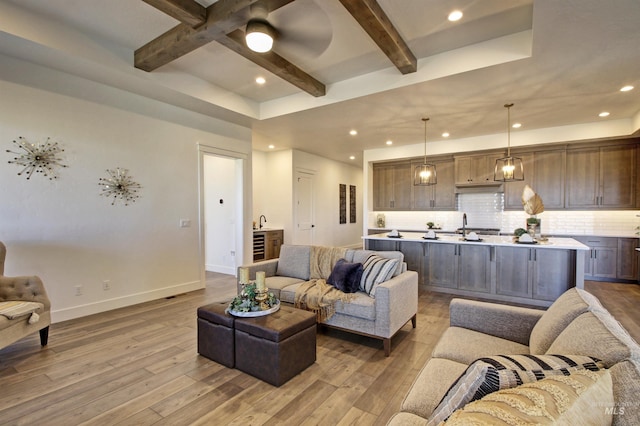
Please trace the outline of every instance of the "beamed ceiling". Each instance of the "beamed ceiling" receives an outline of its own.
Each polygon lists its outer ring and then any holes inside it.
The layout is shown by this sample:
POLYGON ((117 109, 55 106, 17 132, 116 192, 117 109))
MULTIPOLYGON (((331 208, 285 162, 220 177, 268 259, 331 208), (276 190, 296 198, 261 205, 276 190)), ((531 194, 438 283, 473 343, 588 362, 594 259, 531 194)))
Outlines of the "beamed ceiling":
POLYGON ((348 163, 351 154, 361 161, 363 150, 381 148, 391 139, 395 147, 422 143, 422 116, 429 116, 429 142, 449 141, 453 152, 458 140, 505 132, 504 103, 513 102, 512 121, 524 123, 511 137, 517 140, 517 132, 609 122, 610 136, 627 136, 640 128, 640 1, 562 0, 197 0, 0 0, 0 53, 5 58, 1 78, 27 83, 27 77, 11 69, 10 60, 17 59, 68 73, 252 129, 255 150, 294 148, 348 163), (257 54, 244 45, 244 29, 259 5, 267 10, 266 20, 278 31, 272 52, 257 54), (447 15, 455 8, 465 13, 459 22, 448 22, 447 15), (623 93, 618 90, 629 83, 637 89, 623 93), (608 118, 597 117, 602 110, 611 112, 608 118), (255 84, 256 77, 264 77, 266 84, 255 84), (359 131, 357 137, 347 134, 352 129, 359 131))

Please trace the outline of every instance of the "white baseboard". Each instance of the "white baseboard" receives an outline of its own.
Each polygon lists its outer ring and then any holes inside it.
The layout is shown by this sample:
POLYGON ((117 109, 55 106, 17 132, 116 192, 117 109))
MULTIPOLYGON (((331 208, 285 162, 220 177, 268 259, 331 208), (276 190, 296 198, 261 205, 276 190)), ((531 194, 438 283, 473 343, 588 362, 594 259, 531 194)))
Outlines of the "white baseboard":
POLYGON ((77 318, 124 307, 172 296, 204 288, 203 284, 199 281, 193 281, 195 282, 185 283, 153 290, 114 298, 57 310, 52 310, 51 315, 52 319, 52 323, 55 323, 77 318))
POLYGON ((233 267, 218 265, 209 264, 205 264, 205 270, 207 271, 220 273, 232 275, 236 276, 236 269, 233 267))

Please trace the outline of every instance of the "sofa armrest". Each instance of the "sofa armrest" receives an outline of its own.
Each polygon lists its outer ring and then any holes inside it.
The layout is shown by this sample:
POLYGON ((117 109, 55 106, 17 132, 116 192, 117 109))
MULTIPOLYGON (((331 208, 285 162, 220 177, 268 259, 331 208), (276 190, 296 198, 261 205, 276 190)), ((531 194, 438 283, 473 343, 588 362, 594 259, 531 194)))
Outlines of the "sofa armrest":
POLYGON ((532 329, 544 313, 542 310, 504 305, 493 303, 459 299, 453 299, 450 304, 450 326, 465 328, 505 339, 529 346, 529 340, 532 329))
POLYGON ((0 301, 26 301, 42 303, 45 311, 49 311, 51 306, 50 301, 48 297, 42 280, 37 276, 8 277, 4 276, 0 276, 0 301))
POLYGON ((376 335, 389 338, 417 313, 418 305, 418 274, 414 271, 407 271, 387 281, 380 284, 377 288, 375 293, 376 325, 375 323, 376 335))

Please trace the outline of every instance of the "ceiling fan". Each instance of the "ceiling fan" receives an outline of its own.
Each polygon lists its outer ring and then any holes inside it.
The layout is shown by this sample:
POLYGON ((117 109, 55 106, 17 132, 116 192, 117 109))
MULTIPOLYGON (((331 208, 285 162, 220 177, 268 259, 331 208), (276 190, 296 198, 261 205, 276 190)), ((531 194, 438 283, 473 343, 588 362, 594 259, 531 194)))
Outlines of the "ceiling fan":
POLYGON ((269 16, 268 8, 264 2, 256 2, 250 8, 250 15, 245 32, 245 38, 248 48, 259 53, 267 52, 273 49, 279 53, 283 53, 287 56, 302 58, 317 57, 327 49, 332 39, 333 33, 330 20, 326 12, 313 0, 296 0, 296 7, 282 8, 275 11, 269 16))

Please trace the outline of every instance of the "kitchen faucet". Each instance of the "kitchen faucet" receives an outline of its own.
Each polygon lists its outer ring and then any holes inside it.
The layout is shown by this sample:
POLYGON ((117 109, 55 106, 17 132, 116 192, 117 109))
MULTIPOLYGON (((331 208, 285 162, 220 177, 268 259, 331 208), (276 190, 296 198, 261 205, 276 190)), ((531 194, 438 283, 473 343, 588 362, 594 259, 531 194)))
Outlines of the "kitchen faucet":
POLYGON ((466 236, 466 231, 467 221, 467 217, 466 213, 463 213, 463 221, 462 234, 463 240, 466 236))
POLYGON ((262 219, 264 218, 264 222, 266 223, 267 221, 265 216, 263 215, 261 215, 259 219, 259 228, 262 229, 263 227, 262 219))

